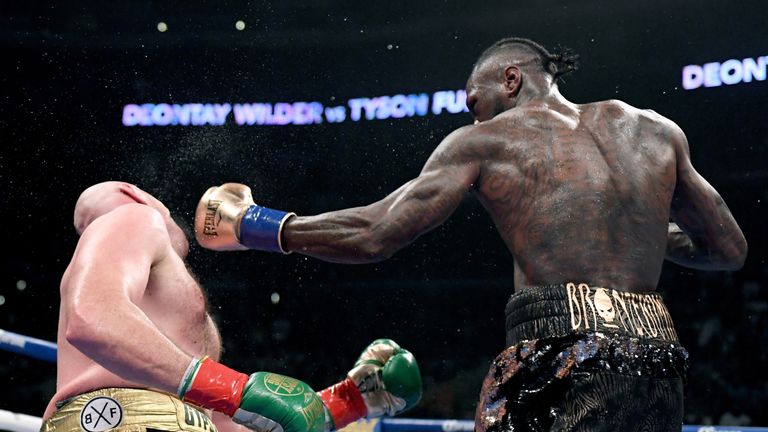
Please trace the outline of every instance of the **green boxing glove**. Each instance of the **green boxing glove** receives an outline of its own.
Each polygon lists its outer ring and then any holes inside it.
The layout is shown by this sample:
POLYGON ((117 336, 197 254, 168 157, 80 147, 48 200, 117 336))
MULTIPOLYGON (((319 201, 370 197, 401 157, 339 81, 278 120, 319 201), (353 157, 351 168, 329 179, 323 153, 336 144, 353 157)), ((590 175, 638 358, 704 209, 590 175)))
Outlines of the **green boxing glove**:
POLYGON ((265 372, 257 372, 248 376, 207 358, 193 360, 181 382, 179 396, 185 401, 207 408, 223 412, 232 417, 235 422, 255 431, 264 432, 324 432, 326 423, 326 411, 322 401, 314 391, 305 383, 299 380, 278 374, 265 372))
POLYGON ((278 374, 263 372, 257 372, 251 375, 244 389, 242 400, 239 407, 232 418, 236 422, 254 430, 263 431, 288 432, 320 432, 324 430, 326 418, 324 405, 315 392, 305 383, 299 380, 278 374))
POLYGON ((418 365, 413 355, 390 339, 379 339, 370 344, 362 353, 353 367, 348 373, 345 380, 318 393, 331 415, 334 424, 332 428, 339 429, 362 417, 373 418, 396 415, 416 405, 422 396, 422 382, 418 365))

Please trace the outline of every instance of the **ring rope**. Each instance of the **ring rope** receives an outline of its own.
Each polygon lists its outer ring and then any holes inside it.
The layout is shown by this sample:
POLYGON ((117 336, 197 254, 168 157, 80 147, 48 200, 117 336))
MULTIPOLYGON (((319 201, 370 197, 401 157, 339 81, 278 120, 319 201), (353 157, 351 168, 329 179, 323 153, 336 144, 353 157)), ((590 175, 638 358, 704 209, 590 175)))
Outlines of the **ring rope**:
MULTIPOLYGON (((342 429, 346 432, 474 432, 474 422, 470 420, 446 420, 395 418, 384 418, 376 420, 361 420, 342 429)), ((57 347, 54 343, 14 333, 0 329, 0 349, 29 356, 38 359, 50 362, 56 362, 57 347)), ((0 430, 15 432, 38 432, 42 424, 42 418, 0 410, 0 430)), ((731 426, 710 426, 682 425, 682 432, 768 432, 768 428, 731 426)))

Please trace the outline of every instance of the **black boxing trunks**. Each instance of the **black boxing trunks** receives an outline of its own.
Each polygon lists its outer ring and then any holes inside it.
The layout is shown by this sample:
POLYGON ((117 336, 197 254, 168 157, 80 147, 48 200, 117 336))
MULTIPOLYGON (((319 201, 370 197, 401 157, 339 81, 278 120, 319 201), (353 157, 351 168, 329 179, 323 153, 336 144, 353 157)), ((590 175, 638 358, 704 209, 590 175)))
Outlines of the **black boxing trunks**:
POLYGON ((681 431, 683 411, 683 388, 687 364, 688 353, 679 343, 671 318, 658 293, 632 293, 568 282, 562 285, 526 289, 512 295, 506 307, 507 348, 494 361, 483 383, 475 421, 475 432, 520 431, 681 431))
POLYGON ((150 390, 121 388, 105 388, 76 396, 61 403, 56 412, 42 425, 40 432, 102 432, 107 430, 121 432, 185 431, 192 432, 217 432, 216 428, 208 416, 199 409, 181 401, 174 395, 150 390))

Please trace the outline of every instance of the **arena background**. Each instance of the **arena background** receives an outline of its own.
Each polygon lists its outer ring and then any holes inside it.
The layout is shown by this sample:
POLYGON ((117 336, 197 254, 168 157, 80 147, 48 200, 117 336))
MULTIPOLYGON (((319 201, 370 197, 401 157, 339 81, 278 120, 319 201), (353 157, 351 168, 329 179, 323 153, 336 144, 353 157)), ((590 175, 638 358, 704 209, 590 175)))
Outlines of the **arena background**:
MULTIPOLYGON (((741 272, 700 272, 666 263, 660 285, 692 361, 686 403, 686 423, 729 423, 768 425, 768 372, 766 368, 768 267, 765 262, 768 188, 768 81, 683 90, 680 82, 684 65, 768 56, 767 8, 764 1, 691 1, 391 2, 371 3, 318 0, 311 2, 111 2, 67 0, 53 3, 5 2, 1 5, 0 173, 4 221, 0 328, 55 341, 59 280, 77 240, 70 218, 79 191, 96 182, 115 179, 133 182, 156 195, 188 224, 198 197, 208 186, 234 180, 251 185, 258 203, 306 215, 375 201, 416 175, 431 151, 448 132, 471 121, 468 113, 302 126, 206 126, 126 127, 121 124, 123 106, 132 103, 319 101, 330 106, 350 98, 462 89, 475 59, 484 48, 499 38, 512 35, 529 37, 549 47, 562 44, 581 54, 582 66, 560 89, 574 103, 617 98, 639 107, 650 108, 676 121, 687 133, 695 166, 721 192, 747 236, 751 252, 741 272), (158 32, 158 22, 167 23, 167 32, 158 32), (246 24, 241 32, 234 27, 239 19, 246 24)), ((328 264, 295 254, 287 257, 255 252, 218 254, 192 247, 190 265, 203 284, 225 340, 225 363, 244 371, 268 370, 292 374, 320 389, 341 377, 363 346, 376 337, 391 337, 416 353, 425 376, 425 398, 408 416, 434 418, 471 418, 483 374, 494 355, 504 348, 503 305, 513 291, 511 258, 479 204, 470 197, 447 223, 384 263, 352 266, 328 264)), ((0 351, 0 408, 39 416, 55 388, 55 366, 0 351)))

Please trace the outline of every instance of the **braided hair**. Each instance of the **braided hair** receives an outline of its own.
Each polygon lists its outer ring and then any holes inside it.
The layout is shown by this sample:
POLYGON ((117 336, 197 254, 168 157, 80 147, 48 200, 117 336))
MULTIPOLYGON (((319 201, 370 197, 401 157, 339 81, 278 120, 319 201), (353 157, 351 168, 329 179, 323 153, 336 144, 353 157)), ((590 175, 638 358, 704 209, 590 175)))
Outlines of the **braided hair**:
POLYGON ((572 72, 579 68, 579 55, 568 48, 559 47, 557 53, 552 53, 541 45, 529 39, 516 37, 508 37, 498 41, 489 47, 481 54, 476 63, 478 65, 498 52, 512 45, 523 45, 535 53, 539 58, 543 71, 551 75, 555 81, 560 80, 562 76, 572 72))

